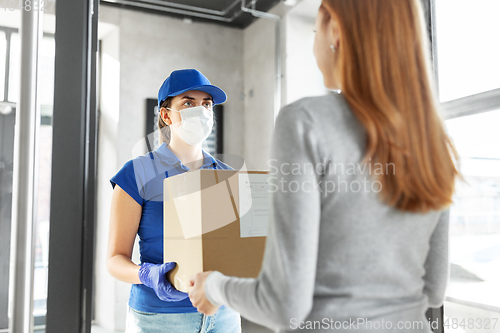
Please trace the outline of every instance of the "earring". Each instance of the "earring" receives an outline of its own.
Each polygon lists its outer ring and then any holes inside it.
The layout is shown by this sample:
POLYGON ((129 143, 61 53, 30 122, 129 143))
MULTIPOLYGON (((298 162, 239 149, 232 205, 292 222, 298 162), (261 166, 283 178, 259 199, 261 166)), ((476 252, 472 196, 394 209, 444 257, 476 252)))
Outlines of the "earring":
POLYGON ((330 46, 330 47, 333 53, 335 53, 337 49, 336 48, 332 43, 330 46))

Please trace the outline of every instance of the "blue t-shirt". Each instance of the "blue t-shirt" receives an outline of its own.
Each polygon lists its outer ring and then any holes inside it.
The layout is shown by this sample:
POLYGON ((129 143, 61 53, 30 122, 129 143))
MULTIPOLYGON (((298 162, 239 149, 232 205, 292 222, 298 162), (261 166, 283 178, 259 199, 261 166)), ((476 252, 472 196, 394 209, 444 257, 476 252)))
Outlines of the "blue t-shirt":
MULTIPOLYGON (((128 161, 123 166, 110 180, 113 190, 116 183, 137 202, 142 206, 142 213, 138 231, 140 259, 141 263, 147 262, 157 264, 163 264, 163 180, 168 177, 190 171, 169 148, 167 144, 162 143, 156 150, 128 161)), ((188 298, 177 302, 170 302, 159 300, 153 289, 141 284, 132 284, 129 300, 129 306, 139 311, 158 313, 185 313, 197 311, 188 298)), ((234 170, 233 168, 215 158, 202 149, 204 157, 204 163, 201 169, 217 169, 234 170)))

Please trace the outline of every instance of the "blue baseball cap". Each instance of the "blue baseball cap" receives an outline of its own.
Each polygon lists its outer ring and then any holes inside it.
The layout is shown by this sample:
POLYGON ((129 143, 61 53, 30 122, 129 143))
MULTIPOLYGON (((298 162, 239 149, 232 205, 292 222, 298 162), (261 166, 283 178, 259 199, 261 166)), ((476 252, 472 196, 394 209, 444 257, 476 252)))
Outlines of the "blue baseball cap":
POLYGON ((161 103, 169 97, 176 96, 187 91, 194 90, 203 91, 211 95, 214 105, 223 103, 226 101, 227 97, 224 91, 218 87, 211 84, 209 80, 202 73, 195 69, 174 70, 167 79, 163 83, 158 92, 158 108, 160 108, 161 103))

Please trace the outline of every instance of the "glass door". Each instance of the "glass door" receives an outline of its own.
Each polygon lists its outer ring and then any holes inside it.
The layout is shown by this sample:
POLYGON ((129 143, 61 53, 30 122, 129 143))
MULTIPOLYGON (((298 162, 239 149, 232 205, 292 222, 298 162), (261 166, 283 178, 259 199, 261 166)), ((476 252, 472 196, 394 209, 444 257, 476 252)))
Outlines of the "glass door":
POLYGON ((75 5, 69 2, 58 7, 58 17, 64 18, 56 21, 55 0, 46 0, 30 3, 17 1, 8 3, 9 7, 0 9, 0 332, 52 332, 75 331, 90 332, 93 265, 92 211, 96 208, 92 205, 95 157, 95 115, 91 113, 95 108, 95 86, 96 22, 98 1, 80 2, 81 15, 75 15, 75 5), (61 230, 60 220, 82 231, 68 244, 72 232, 66 232, 63 238, 54 229, 61 230), (82 205, 81 212, 64 210, 66 197, 82 205), (84 160, 70 159, 69 163, 65 155, 54 154, 55 148, 62 151, 74 152, 76 156, 84 156, 84 160), (60 180, 66 175, 59 170, 62 165, 64 170, 85 170, 69 180, 60 180), (57 260, 66 255, 76 253, 83 258, 79 261, 57 260), (66 186, 72 181, 83 185, 84 191, 66 186), (73 128, 66 119, 79 119, 73 128), (78 281, 73 286, 63 280, 78 281), (58 71, 60 79, 54 80, 58 71), (56 264, 65 266, 63 271, 56 264), (78 269, 70 267, 74 262, 78 269), (69 303, 64 297, 71 297, 69 303), (59 33, 55 32, 59 24, 59 33), (61 290, 70 287, 66 292, 61 290))
MULTIPOLYGON (((34 172, 37 176, 32 184, 35 192, 32 198, 33 212, 33 251, 32 255, 33 265, 33 288, 30 296, 33 310, 31 319, 34 331, 40 331, 44 329, 46 310, 48 266, 48 237, 49 233, 52 149, 52 110, 53 104, 55 43, 54 38, 55 2, 48 2, 40 16, 40 28, 43 32, 43 36, 39 41, 39 45, 33 52, 37 60, 38 82, 39 89, 35 103, 40 111, 35 117, 37 132, 35 136, 38 146, 34 153, 35 168, 34 172)), ((8 315, 10 282, 9 274, 11 255, 14 251, 15 244, 11 242, 11 233, 18 222, 13 220, 14 171, 16 167, 14 159, 15 149, 15 134, 19 127, 17 116, 19 109, 21 74, 21 10, 16 7, 0 11, 0 294, 0 332, 7 331, 10 327, 10 319, 8 315)))

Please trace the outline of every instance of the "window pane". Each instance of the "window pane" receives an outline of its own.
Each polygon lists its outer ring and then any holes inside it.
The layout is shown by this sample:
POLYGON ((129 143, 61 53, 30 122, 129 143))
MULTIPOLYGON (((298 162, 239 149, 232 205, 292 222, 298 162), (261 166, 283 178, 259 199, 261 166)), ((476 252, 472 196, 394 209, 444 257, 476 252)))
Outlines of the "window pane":
MULTIPOLYGON (((485 318, 498 318, 500 305, 500 233, 500 132, 497 127, 500 122, 500 110, 491 112, 448 120, 445 125, 454 141, 461 159, 462 171, 468 184, 458 181, 450 218, 450 251, 451 271, 445 306, 445 318, 449 319, 450 326, 448 332, 452 332, 451 319, 458 318, 459 323, 464 319, 467 326, 469 318, 480 318, 483 325, 485 318)), ((494 322, 490 321, 490 329, 494 322)), ((496 324, 499 330, 500 323, 496 324)))
POLYGON ((18 33, 12 33, 11 38, 10 60, 9 69, 9 92, 8 101, 19 103, 20 78, 20 41, 18 33))
POLYGON ((46 313, 46 309, 48 273, 49 230, 50 214, 51 167, 52 157, 52 126, 49 124, 45 125, 42 117, 42 125, 40 126, 39 147, 39 169, 37 201, 37 216, 35 226, 35 257, 33 298, 34 304, 33 312, 35 319, 36 325, 39 318, 44 317, 46 313))
POLYGON ((0 330, 8 328, 8 302, 10 257, 11 245, 11 229, 12 207, 13 175, 14 142, 15 116, 15 111, 11 108, 9 114, 6 111, 0 112, 0 330))
POLYGON ((4 31, 0 31, 0 101, 4 101, 5 76, 5 68, 6 56, 7 46, 6 35, 4 31))
POLYGON ((440 98, 441 102, 460 98, 500 88, 500 22, 498 18, 500 13, 500 0, 436 0, 437 55, 440 98))
MULTIPOLYGON (((33 299, 34 332, 44 332, 47 294, 48 253, 50 209, 51 172, 52 152, 52 113, 54 77, 55 42, 53 37, 44 37, 40 42, 38 50, 38 63, 39 71, 37 76, 39 89, 38 94, 41 112, 41 125, 37 134, 38 146, 38 173, 35 186, 37 191, 34 195, 35 218, 34 223, 35 232, 34 237, 34 287, 32 295, 33 299)), ((9 261, 11 246, 10 242, 13 177, 14 133, 17 128, 15 124, 15 116, 16 108, 0 110, 0 129, 0 332, 7 331, 8 322, 9 261)), ((0 100, 6 99, 11 102, 19 102, 21 58, 20 53, 20 34, 12 32, 11 38, 10 61, 8 65, 8 75, 9 89, 8 96, 3 96, 4 90, 5 55, 7 51, 4 43, 5 33, 0 30, 0 100)), ((6 24, 17 30, 20 22, 15 22, 14 12, 8 12, 9 23, 5 20, 5 16, 0 13, 0 25, 6 24)))
POLYGON ((53 37, 44 37, 42 40, 40 49, 39 50, 39 74, 40 80, 39 85, 40 93, 39 91, 40 105, 53 105, 54 83, 54 71, 55 49, 55 41, 53 37))
POLYGON ((38 77, 41 120, 39 143, 39 168, 37 204, 37 217, 35 227, 36 232, 35 237, 35 249, 34 290, 33 294, 34 302, 33 314, 35 324, 43 325, 46 312, 48 272, 48 264, 50 208, 51 180, 52 146, 52 125, 54 78, 55 42, 54 37, 44 37, 41 41, 39 52, 39 73, 38 77))

